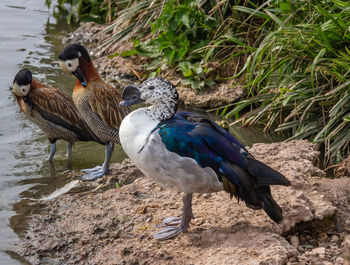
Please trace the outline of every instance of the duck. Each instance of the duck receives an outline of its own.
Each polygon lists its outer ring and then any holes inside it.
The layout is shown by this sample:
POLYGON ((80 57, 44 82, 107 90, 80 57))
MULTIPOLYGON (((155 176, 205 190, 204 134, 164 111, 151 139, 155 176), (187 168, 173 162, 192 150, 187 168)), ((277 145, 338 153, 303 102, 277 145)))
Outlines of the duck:
POLYGON ((102 144, 106 145, 105 160, 102 166, 97 166, 91 169, 82 170, 87 174, 81 177, 86 180, 93 180, 102 177, 109 172, 109 166, 115 143, 119 144, 119 127, 123 118, 132 111, 130 107, 120 108, 119 104, 122 99, 121 94, 117 89, 103 81, 96 70, 87 50, 84 46, 75 43, 65 47, 58 57, 60 65, 64 72, 74 75, 77 79, 73 90, 72 97, 74 104, 83 118, 102 144))
POLYGON ((98 140, 80 115, 74 104, 72 99, 65 93, 58 89, 41 83, 34 79, 33 79, 31 71, 27 69, 22 69, 14 76, 13 87, 13 91, 20 109, 28 119, 38 126, 44 133, 51 145, 48 161, 52 163, 56 150, 56 141, 61 139, 67 142, 67 155, 69 160, 71 157, 73 144, 78 141, 98 141, 98 140))
POLYGON ((159 240, 169 239, 187 231, 193 215, 192 210, 192 197, 194 193, 209 193, 223 191, 244 201, 247 206, 255 210, 263 209, 274 222, 279 223, 283 220, 282 209, 272 197, 270 185, 280 185, 287 186, 291 185, 290 181, 283 175, 265 164, 255 159, 242 144, 227 131, 212 120, 190 112, 182 111, 177 111, 178 103, 178 94, 175 86, 165 78, 155 77, 146 80, 139 85, 128 85, 123 89, 121 106, 131 106, 140 102, 150 105, 133 111, 123 119, 119 131, 121 144, 124 150, 131 160, 144 174, 165 187, 183 193, 183 204, 182 217, 169 217, 162 220, 161 229, 153 236, 159 240))

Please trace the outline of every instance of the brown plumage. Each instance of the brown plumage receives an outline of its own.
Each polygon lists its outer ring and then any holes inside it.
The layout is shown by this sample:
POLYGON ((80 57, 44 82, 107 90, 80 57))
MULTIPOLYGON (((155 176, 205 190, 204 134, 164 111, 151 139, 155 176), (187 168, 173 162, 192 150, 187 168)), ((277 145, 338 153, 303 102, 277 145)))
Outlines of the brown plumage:
POLYGON ((101 79, 92 62, 86 49, 82 46, 78 44, 71 44, 64 49, 59 56, 59 61, 60 65, 65 72, 72 74, 78 78, 74 88, 72 97, 75 105, 83 118, 101 142, 107 145, 106 156, 103 170, 97 174, 93 174, 93 172, 88 170, 91 174, 84 176, 85 179, 93 179, 102 176, 108 172, 109 160, 114 147, 114 143, 120 143, 119 138, 119 127, 123 118, 131 112, 131 108, 120 108, 119 104, 122 99, 120 93, 117 89, 106 83, 101 79))
MULTIPOLYGON (((60 90, 40 83, 32 78, 31 71, 24 69, 18 72, 14 80, 13 90, 15 94, 18 103, 22 112, 43 131, 51 144, 55 144, 58 139, 66 140, 69 144, 73 144, 78 141, 95 141, 97 139, 79 113, 70 97, 60 90)), ((49 160, 52 160, 55 150, 51 150, 49 160)))

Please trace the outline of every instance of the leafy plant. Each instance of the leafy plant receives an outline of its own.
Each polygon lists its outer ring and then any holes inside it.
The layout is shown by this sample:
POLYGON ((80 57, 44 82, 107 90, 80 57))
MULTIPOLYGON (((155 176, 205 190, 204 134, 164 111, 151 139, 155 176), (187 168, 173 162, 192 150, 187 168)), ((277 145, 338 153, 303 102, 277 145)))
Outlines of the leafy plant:
POLYGON ((180 62, 178 66, 182 73, 185 78, 181 81, 183 85, 188 85, 195 89, 196 90, 200 90, 207 86, 210 86, 215 84, 216 83, 212 80, 207 80, 206 75, 211 69, 204 66, 199 63, 191 63, 187 61, 182 61, 184 62, 180 62))
POLYGON ((286 2, 281 3, 264 11, 275 24, 275 28, 267 34, 256 49, 249 56, 244 67, 246 71, 248 95, 247 99, 222 109, 222 113, 227 117, 240 117, 245 125, 252 125, 258 123, 265 123, 265 130, 274 128, 278 131, 293 130, 292 139, 303 139, 308 138, 316 143, 325 144, 325 158, 327 163, 339 160, 345 154, 349 152, 350 132, 349 111, 350 99, 349 89, 350 83, 350 31, 350 3, 343 1, 325 1, 299 2, 297 6, 286 2))

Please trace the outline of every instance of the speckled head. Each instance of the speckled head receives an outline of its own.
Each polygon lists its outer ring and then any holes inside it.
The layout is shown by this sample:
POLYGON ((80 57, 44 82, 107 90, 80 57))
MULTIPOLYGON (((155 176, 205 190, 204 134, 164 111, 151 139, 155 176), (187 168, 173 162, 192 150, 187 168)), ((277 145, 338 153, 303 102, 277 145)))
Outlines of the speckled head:
POLYGON ((72 74, 77 77, 83 86, 86 86, 86 79, 81 70, 79 66, 80 64, 80 60, 83 59, 87 62, 90 62, 91 60, 87 50, 81 45, 79 44, 71 44, 67 46, 66 46, 63 51, 59 54, 59 63, 64 72, 72 74))
POLYGON ((16 75, 13 82, 13 92, 19 97, 25 97, 28 93, 29 92, 32 81, 32 74, 29 70, 25 69, 21 69, 16 75))
POLYGON ((178 98, 178 94, 176 88, 172 83, 165 79, 160 77, 156 77, 154 78, 148 79, 138 86, 129 86, 125 87, 124 91, 122 96, 124 100, 122 104, 123 106, 136 104, 140 102, 143 102, 147 104, 156 105, 169 102, 175 103, 177 106, 178 98))
POLYGON ((125 87, 122 95, 123 101, 119 104, 122 106, 128 106, 136 104, 142 102, 153 105, 149 110, 153 112, 153 117, 160 120, 167 119, 171 117, 176 113, 178 102, 178 94, 176 88, 172 83, 165 79, 160 77, 156 77, 154 78, 148 79, 138 86, 130 86, 125 87))

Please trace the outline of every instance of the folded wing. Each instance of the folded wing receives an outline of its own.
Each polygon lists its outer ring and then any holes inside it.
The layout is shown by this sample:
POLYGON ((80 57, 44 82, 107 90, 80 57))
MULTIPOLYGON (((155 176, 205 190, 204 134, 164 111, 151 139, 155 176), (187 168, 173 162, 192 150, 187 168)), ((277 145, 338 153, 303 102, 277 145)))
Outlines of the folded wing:
POLYGON ((290 185, 290 182, 283 175, 261 162, 257 160, 248 152, 244 146, 227 131, 212 121, 194 114, 184 112, 180 112, 172 120, 164 121, 158 126, 161 138, 167 149, 182 156, 193 158, 202 167, 211 167, 216 173, 218 178, 223 184, 224 188, 231 196, 235 196, 244 200, 248 207, 255 209, 263 208, 268 215, 276 222, 282 221, 282 212, 280 208, 272 198, 269 185, 290 185))

